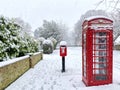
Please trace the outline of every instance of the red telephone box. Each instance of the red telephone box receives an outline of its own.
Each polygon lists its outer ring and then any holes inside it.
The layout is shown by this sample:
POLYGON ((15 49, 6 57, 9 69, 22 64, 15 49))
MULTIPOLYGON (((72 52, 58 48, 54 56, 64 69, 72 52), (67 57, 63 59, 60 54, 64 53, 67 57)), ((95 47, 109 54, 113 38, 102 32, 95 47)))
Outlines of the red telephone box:
POLYGON ((101 85, 108 84, 112 83, 112 69, 113 47, 113 22, 112 20, 105 17, 100 17, 101 16, 97 17, 92 17, 87 19, 83 22, 82 29, 83 29, 82 34, 82 79, 83 81, 86 85, 87 86, 101 85))

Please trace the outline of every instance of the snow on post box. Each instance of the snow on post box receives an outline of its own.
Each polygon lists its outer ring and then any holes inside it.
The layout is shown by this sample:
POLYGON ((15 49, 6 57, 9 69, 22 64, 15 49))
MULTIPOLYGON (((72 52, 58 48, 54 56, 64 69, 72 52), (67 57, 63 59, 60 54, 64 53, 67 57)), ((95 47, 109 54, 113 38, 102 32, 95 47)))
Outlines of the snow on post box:
POLYGON ((61 41, 60 44, 60 56, 64 56, 62 57, 67 56, 67 45, 66 41, 61 41))

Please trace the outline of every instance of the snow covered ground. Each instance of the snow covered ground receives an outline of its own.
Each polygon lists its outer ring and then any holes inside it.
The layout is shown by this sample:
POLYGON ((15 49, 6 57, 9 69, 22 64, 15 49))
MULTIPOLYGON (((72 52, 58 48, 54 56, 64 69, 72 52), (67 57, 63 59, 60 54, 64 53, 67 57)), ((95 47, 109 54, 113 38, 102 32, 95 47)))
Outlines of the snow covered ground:
POLYGON ((12 84, 7 88, 4 90, 120 90, 120 51, 114 51, 114 58, 113 73, 113 84, 97 86, 86 87, 82 81, 82 56, 81 47, 69 47, 68 50, 68 55, 66 58, 66 71, 65 73, 61 73, 61 58, 59 55, 59 50, 56 50, 52 53, 54 54, 44 54, 43 60, 38 63, 34 68, 32 68, 29 70, 12 84))

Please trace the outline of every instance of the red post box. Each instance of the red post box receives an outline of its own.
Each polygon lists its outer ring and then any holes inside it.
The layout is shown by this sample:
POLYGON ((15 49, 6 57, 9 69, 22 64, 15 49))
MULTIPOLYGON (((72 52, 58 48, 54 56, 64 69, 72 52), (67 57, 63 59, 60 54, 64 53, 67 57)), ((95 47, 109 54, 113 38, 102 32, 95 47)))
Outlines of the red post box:
POLYGON ((65 46, 60 46, 60 56, 64 56, 63 57, 67 55, 67 47, 65 46))
POLYGON ((83 27, 82 36, 82 79, 86 86, 90 86, 99 85, 109 84, 112 83, 112 61, 113 55, 112 57, 113 51, 113 21, 111 19, 101 16, 97 16, 99 17, 91 17, 87 19, 83 22, 82 29, 83 27))
POLYGON ((60 44, 60 56, 62 56, 62 72, 65 72, 65 56, 67 56, 67 43, 65 41, 61 41, 60 44))
POLYGON ((67 45, 66 41, 61 41, 60 44, 60 56, 65 57, 63 56, 67 56, 67 45))

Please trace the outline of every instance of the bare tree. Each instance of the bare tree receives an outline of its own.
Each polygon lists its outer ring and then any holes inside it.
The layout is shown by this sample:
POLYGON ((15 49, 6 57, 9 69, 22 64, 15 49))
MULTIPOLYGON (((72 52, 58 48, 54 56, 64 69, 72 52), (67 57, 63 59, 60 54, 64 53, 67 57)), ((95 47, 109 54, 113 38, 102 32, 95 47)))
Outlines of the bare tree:
POLYGON ((105 11, 101 10, 91 10, 87 11, 84 15, 81 16, 80 20, 78 20, 78 21, 75 25, 74 29, 75 33, 75 44, 80 45, 82 44, 82 25, 84 21, 84 19, 89 17, 92 16, 100 15, 104 16, 108 16, 108 15, 105 11))
POLYGON ((21 29, 20 34, 21 32, 22 37, 23 36, 26 34, 33 36, 33 33, 31 29, 32 29, 31 25, 20 18, 14 18, 14 21, 18 24, 20 25, 21 29))
POLYGON ((58 42, 58 43, 62 40, 66 40, 67 36, 67 31, 68 29, 65 24, 59 23, 54 22, 56 21, 49 21, 45 20, 44 19, 43 24, 42 26, 37 28, 34 33, 34 34, 36 38, 43 37, 46 39, 51 37, 55 38, 58 42))
POLYGON ((110 13, 111 13, 110 16, 112 18, 114 22, 114 30, 113 28, 114 32, 113 30, 114 36, 114 41, 117 39, 120 34, 120 7, 118 7, 118 6, 120 2, 120 0, 102 0, 100 1, 96 4, 96 6, 97 4, 96 9, 103 5, 106 5, 106 9, 105 7, 106 12, 109 8, 111 8, 110 13))

